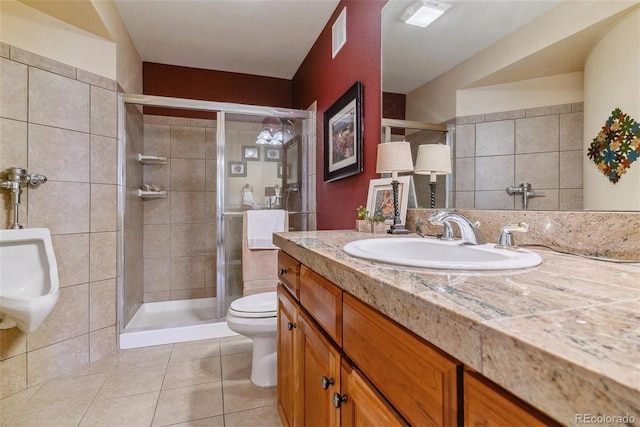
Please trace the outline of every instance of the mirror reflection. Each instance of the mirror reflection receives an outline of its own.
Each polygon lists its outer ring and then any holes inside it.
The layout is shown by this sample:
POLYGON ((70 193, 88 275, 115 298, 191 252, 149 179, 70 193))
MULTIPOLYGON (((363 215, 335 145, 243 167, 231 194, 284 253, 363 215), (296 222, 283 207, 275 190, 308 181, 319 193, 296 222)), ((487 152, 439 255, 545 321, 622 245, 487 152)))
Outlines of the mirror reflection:
MULTIPOLYGON (((637 3, 610 1, 479 1, 447 0, 451 7, 426 28, 409 25, 398 18, 414 3, 406 0, 390 0, 382 10, 382 62, 383 118, 427 124, 446 124, 448 132, 427 131, 410 126, 396 127, 389 133, 382 124, 383 140, 406 140, 411 142, 415 161, 419 145, 429 143, 449 144, 452 148, 453 175, 437 177, 437 207, 489 209, 578 210, 640 210, 640 199, 629 202, 629 193, 639 193, 640 165, 630 168, 614 187, 586 155, 589 144, 605 124, 612 106, 624 105, 629 92, 605 104, 592 101, 613 96, 612 81, 601 69, 607 51, 614 49, 609 33, 628 34, 629 18, 639 13, 637 3)), ((413 175, 419 207, 430 207, 429 175, 413 175)), ((615 64, 621 68, 635 67, 635 88, 640 81, 637 66, 640 54, 636 39, 625 52, 631 56, 630 64, 615 64)))

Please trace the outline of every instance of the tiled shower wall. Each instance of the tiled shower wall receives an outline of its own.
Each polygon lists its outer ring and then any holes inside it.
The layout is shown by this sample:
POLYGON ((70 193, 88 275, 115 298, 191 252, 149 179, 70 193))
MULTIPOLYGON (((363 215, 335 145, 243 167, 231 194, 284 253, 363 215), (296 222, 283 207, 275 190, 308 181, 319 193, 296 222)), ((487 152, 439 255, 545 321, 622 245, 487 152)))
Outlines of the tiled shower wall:
POLYGON ((210 120, 144 115, 144 150, 141 154, 168 157, 168 164, 146 164, 142 166, 144 184, 152 184, 169 193, 166 199, 150 199, 142 201, 143 211, 144 302, 175 300, 216 296, 216 173, 217 169, 216 120, 210 120))
POLYGON ((506 187, 527 182, 531 184, 536 196, 529 201, 529 210, 582 210, 583 124, 582 103, 578 103, 461 117, 456 118, 454 199, 456 208, 487 209, 522 209, 522 196, 510 196, 506 191, 506 187))
MULTIPOLYGON (((16 165, 47 176, 48 182, 37 187, 25 188, 20 209, 20 221, 27 228, 45 227, 50 230, 59 271, 60 297, 53 311, 38 330, 30 334, 23 333, 16 328, 0 330, 0 398, 10 395, 81 365, 103 358, 117 349, 116 320, 117 144, 117 82, 0 43, 0 171, 16 165)), ((9 194, 3 190, 0 195, 1 227, 6 228, 12 225, 9 194)))

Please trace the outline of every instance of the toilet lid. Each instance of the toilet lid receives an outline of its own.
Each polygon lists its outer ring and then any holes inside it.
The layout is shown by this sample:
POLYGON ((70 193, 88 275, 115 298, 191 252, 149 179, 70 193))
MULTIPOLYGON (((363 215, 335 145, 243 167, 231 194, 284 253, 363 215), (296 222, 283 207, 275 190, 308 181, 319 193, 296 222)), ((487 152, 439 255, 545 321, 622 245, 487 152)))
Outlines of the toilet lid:
POLYGON ((277 315, 277 296, 276 292, 267 292, 247 296, 237 299, 230 304, 230 311, 239 316, 248 317, 272 317, 277 315))

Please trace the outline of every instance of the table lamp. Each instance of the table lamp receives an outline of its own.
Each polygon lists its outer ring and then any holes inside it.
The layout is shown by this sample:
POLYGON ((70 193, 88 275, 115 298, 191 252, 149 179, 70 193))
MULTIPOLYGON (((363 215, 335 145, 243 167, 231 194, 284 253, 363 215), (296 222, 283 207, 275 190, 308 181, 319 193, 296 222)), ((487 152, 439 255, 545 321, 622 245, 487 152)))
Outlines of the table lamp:
POLYGON ((409 172, 413 171, 413 163, 410 144, 405 141, 399 141, 397 142, 391 142, 383 143, 378 145, 376 171, 378 173, 392 173, 392 185, 394 208, 394 223, 388 231, 391 234, 408 234, 408 231, 401 222, 399 210, 398 191, 398 172, 409 172))
POLYGON ((447 175, 452 173, 450 146, 439 144, 427 144, 419 146, 415 168, 415 174, 430 175, 431 201, 431 208, 435 208, 436 196, 436 175, 447 175))

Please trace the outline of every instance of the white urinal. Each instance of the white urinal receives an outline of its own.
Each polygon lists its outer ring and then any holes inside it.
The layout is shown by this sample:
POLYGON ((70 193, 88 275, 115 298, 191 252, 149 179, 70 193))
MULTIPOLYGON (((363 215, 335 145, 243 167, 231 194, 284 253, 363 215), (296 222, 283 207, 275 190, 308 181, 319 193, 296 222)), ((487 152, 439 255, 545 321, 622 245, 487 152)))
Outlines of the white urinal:
POLYGON ((39 328, 54 307, 59 297, 59 286, 57 266, 49 230, 45 228, 34 228, 30 229, 0 230, 0 328, 4 329, 16 326, 25 332, 32 332, 39 328))

